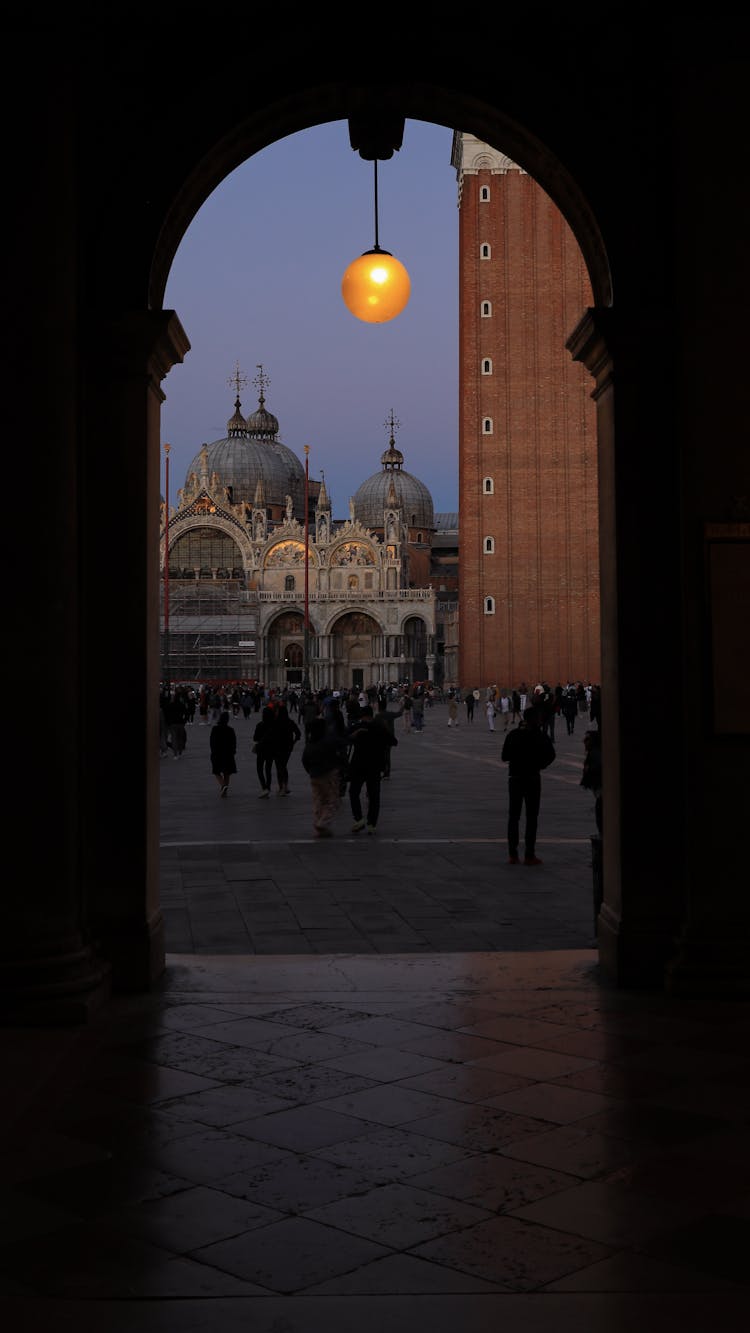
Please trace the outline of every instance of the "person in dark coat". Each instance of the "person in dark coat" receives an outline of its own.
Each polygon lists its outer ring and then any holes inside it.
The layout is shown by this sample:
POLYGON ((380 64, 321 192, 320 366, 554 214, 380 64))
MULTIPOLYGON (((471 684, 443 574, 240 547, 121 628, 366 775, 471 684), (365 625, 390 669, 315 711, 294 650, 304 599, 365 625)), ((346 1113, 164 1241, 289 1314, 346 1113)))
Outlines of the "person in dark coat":
POLYGON ((342 786, 341 775, 345 759, 340 746, 328 730, 325 718, 321 715, 312 719, 301 757, 302 765, 309 777, 311 786, 313 821, 313 831, 316 838, 327 838, 333 836, 331 825, 341 803, 342 786))
POLYGON ((253 750, 256 756, 256 771, 261 787, 260 798, 268 798, 270 794, 274 759, 274 710, 269 706, 265 706, 262 711, 260 719, 255 727, 253 735, 253 750))
POLYGON ((299 727, 289 714, 287 704, 279 704, 275 714, 272 731, 273 743, 273 760, 276 770, 279 796, 286 796, 290 795, 288 783, 288 764, 295 743, 301 739, 302 734, 299 727))
POLYGON ((501 757, 509 766, 509 801, 507 831, 509 863, 518 864, 520 816, 525 805, 526 816, 524 865, 535 866, 543 864, 535 853, 535 847, 541 791, 540 772, 556 759, 555 749, 549 736, 541 729, 538 711, 535 707, 526 707, 521 724, 505 736, 501 757))
POLYGON ((235 730, 229 723, 229 713, 225 711, 220 714, 218 722, 212 727, 209 739, 212 772, 215 776, 220 789, 220 797, 225 798, 228 792, 231 775, 237 772, 236 759, 237 738, 235 730))
POLYGON ((372 707, 368 705, 362 709, 360 717, 350 730, 349 777, 349 793, 351 810, 354 820, 351 832, 358 832, 366 827, 369 835, 375 833, 380 811, 381 778, 386 764, 386 754, 397 742, 395 735, 390 732, 387 726, 375 722, 372 707), (366 789, 367 805, 367 819, 363 817, 361 794, 363 785, 366 789))

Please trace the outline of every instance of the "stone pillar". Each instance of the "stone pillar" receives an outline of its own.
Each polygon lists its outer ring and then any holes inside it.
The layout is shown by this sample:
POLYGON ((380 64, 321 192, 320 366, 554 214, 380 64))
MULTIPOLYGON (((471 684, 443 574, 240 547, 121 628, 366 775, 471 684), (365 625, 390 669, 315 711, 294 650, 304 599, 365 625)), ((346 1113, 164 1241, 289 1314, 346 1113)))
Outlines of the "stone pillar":
POLYGON ((181 360, 190 346, 174 311, 142 311, 90 327, 87 363, 90 375, 82 407, 86 426, 82 561, 79 576, 85 613, 81 627, 82 748, 79 824, 82 847, 82 868, 90 923, 102 953, 111 965, 113 987, 120 992, 148 990, 165 966, 164 927, 159 905, 159 757, 158 753, 159 619, 160 406, 164 396, 160 386, 170 367, 181 360))
POLYGON ((8 441, 18 442, 19 485, 30 501, 9 506, 5 516, 6 572, 6 649, 15 665, 6 678, 6 755, 12 758, 3 798, 6 831, 3 840, 3 914, 0 944, 0 1010, 4 1024, 83 1022, 109 995, 110 968, 90 930, 82 865, 80 712, 79 636, 84 613, 81 592, 81 441, 77 420, 80 369, 76 298, 77 205, 71 187, 76 168, 74 72, 69 62, 44 58, 43 50, 36 69, 46 95, 29 100, 23 124, 35 148, 30 153, 25 135, 8 135, 4 164, 14 187, 4 291, 6 383, 4 429, 8 441), (27 330, 35 329, 36 352, 30 347, 27 330))
MULTIPOLYGON (((574 358, 585 364, 596 381, 593 395, 597 410, 602 663, 603 851, 604 898, 598 917, 598 947, 602 968, 621 988, 662 988, 685 911, 684 869, 673 850, 684 841, 684 797, 659 758, 681 732, 684 703, 679 691, 679 568, 670 568, 662 553, 675 545, 668 529, 678 523, 679 495, 669 480, 673 429, 667 418, 668 387, 643 374, 644 346, 618 325, 612 310, 593 309, 584 317, 566 344, 574 358), (659 524, 659 561, 649 560, 649 533, 659 524), (662 707, 664 681, 674 682, 671 716, 662 707), (661 685, 660 696, 647 706, 643 691, 651 680, 661 685)), ((670 342, 657 313, 638 312, 640 329, 653 324, 652 352, 670 342)))

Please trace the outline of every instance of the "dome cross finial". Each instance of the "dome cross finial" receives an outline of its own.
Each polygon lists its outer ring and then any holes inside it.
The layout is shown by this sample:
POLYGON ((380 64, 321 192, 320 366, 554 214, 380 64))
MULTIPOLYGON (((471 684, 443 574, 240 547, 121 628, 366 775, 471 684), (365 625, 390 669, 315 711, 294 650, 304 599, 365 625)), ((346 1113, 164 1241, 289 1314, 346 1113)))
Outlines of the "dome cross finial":
POLYGON ((247 385, 247 378, 240 370, 238 360, 235 364, 235 370, 232 376, 230 376, 227 382, 230 387, 234 387, 238 399, 242 388, 247 385))
POLYGON ((399 429, 402 423, 396 418, 392 407, 390 413, 384 424, 389 433, 389 442, 392 447, 395 442, 395 431, 399 429))
POLYGON ((262 363, 257 365, 259 373, 253 381, 254 386, 258 389, 260 405, 263 406, 265 402, 265 391, 270 384, 270 379, 264 371, 262 363))

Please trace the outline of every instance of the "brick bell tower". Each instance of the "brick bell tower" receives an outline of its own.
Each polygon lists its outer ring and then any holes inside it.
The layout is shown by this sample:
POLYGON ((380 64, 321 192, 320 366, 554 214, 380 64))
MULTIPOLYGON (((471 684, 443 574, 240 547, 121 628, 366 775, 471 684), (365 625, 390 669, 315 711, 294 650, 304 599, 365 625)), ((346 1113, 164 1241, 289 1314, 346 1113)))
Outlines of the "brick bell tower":
POLYGON ((577 242, 559 210, 532 178, 504 155, 468 134, 454 133, 452 163, 457 172, 459 207, 459 675, 461 687, 547 683, 600 682, 600 632, 596 423, 590 375, 566 350, 565 342, 592 301, 590 283, 577 242))

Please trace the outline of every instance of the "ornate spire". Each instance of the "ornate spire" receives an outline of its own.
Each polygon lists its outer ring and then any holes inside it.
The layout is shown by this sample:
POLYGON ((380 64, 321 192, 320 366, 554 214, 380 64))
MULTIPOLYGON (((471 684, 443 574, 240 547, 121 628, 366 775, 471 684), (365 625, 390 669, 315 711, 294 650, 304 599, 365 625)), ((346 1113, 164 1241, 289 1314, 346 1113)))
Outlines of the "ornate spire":
POLYGON ((395 417, 392 408, 390 414, 384 424, 389 433, 389 447, 381 456, 381 463, 386 470, 401 470, 404 460, 403 454, 395 446, 395 431, 400 428, 401 423, 395 417))
POLYGON ((331 508, 330 500, 326 489, 324 473, 321 470, 321 483, 316 506, 317 510, 323 510, 331 508))
POLYGON ((247 432, 251 438, 263 440, 275 440, 278 434, 279 426, 278 419, 265 409, 265 390, 271 382, 265 373, 261 363, 257 367, 259 372, 253 382, 259 393, 259 407, 255 412, 249 415, 245 424, 247 432))
POLYGON ((241 412, 240 391, 247 383, 247 377, 241 373, 238 362, 236 362, 234 374, 227 381, 229 386, 235 388, 235 410, 233 416, 227 421, 227 432, 229 438, 245 437, 247 433, 246 422, 241 412))
POLYGON ((262 477, 259 477, 256 484, 254 499, 254 508, 259 509, 265 509, 265 497, 262 477))
POLYGON ((233 415, 227 422, 227 432, 229 438, 245 437, 247 434, 247 425, 244 417, 241 412, 241 404, 239 396, 235 400, 235 411, 233 415))

